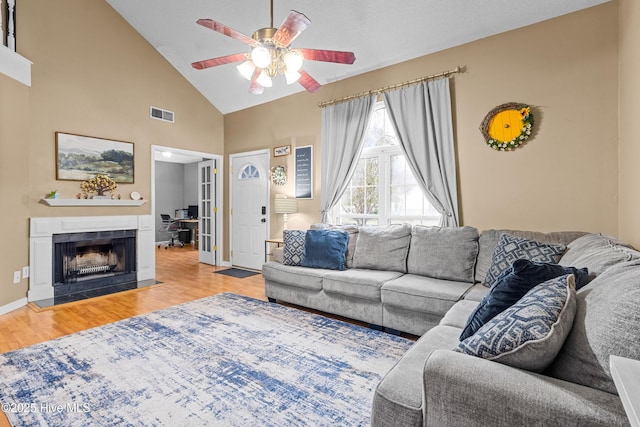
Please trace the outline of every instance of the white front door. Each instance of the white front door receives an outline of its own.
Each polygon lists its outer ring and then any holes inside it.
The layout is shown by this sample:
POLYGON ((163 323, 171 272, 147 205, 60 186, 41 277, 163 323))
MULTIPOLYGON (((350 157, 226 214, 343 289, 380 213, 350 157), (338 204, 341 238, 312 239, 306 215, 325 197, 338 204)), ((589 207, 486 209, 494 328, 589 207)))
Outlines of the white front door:
POLYGON ((265 257, 265 242, 267 238, 268 222, 268 174, 269 151, 262 150, 248 153, 231 155, 231 213, 231 246, 232 250, 231 257, 232 265, 253 269, 260 271, 265 257))
POLYGON ((216 197, 216 160, 206 160, 198 163, 198 183, 199 187, 198 194, 198 211, 199 215, 198 234, 198 250, 199 262, 208 264, 215 265, 216 253, 216 220, 217 216, 216 197))

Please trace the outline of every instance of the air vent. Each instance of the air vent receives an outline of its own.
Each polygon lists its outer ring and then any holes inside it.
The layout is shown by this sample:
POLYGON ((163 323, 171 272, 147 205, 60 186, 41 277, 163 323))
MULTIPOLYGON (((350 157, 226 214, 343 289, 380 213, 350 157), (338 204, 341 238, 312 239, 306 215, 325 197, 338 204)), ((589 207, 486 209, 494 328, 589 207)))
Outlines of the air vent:
POLYGON ((150 117, 156 119, 172 123, 174 123, 174 112, 166 110, 160 109, 156 107, 151 106, 150 109, 150 117))

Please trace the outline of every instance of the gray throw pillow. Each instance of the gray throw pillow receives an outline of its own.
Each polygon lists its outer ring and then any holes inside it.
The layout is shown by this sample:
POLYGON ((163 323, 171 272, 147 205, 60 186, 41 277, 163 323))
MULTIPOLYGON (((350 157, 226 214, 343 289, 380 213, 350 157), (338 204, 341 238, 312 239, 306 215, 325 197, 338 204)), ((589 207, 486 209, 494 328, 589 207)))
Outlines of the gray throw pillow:
POLYGON ((516 368, 539 372, 545 369, 555 358, 571 329, 576 309, 576 297, 574 276, 570 274, 549 280, 536 286, 515 304, 498 315, 481 327, 475 334, 461 342, 453 351, 471 355, 502 363, 516 368))
POLYGON ((610 354, 640 361, 640 260, 632 260, 611 267, 602 273, 577 293, 577 308, 573 327, 562 349, 546 373, 550 376, 610 393, 618 394, 611 376, 609 361, 610 354))
POLYGON ((640 259, 640 254, 625 243, 612 236, 607 236, 600 234, 587 234, 573 241, 567 246, 567 250, 559 261, 559 264, 566 266, 586 267, 593 276, 597 276, 608 268, 619 263, 636 259, 640 259))
POLYGON ((407 263, 408 273, 441 279, 452 280, 473 283, 474 279, 474 268, 477 255, 479 234, 476 228, 467 226, 463 227, 437 227, 415 226, 413 228, 407 263))
POLYGON ((406 224, 402 225, 395 225, 372 227, 360 227, 354 256, 353 265, 354 268, 392 271, 407 273, 407 268, 406 259, 408 254, 411 237, 411 225, 406 224))
POLYGON ((522 259, 539 262, 552 263, 557 263, 567 247, 563 245, 545 244, 540 242, 512 236, 508 234, 502 234, 494 251, 492 257, 492 261, 484 280, 483 285, 490 287, 502 272, 510 267, 515 260, 522 259))
POLYGON ((283 265, 300 266, 304 255, 306 231, 304 230, 283 230, 283 265))

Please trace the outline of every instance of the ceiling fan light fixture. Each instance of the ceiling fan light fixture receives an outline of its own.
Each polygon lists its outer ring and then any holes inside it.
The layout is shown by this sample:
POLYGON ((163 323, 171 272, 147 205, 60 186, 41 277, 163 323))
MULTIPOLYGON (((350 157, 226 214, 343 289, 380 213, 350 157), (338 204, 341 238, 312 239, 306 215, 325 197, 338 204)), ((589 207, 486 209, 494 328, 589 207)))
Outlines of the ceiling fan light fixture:
POLYGON ((287 85, 288 85, 292 84, 296 82, 300 79, 301 75, 298 71, 290 71, 288 70, 284 72, 284 74, 287 85))
POLYGON ((303 64, 303 57, 296 49, 290 51, 283 55, 283 60, 287 71, 292 72, 298 72, 301 68, 303 64))
POLYGON ((263 87, 272 87, 272 80, 264 70, 262 71, 261 71, 256 80, 256 83, 263 87))
POLYGON ((255 67, 262 69, 268 67, 271 63, 271 54, 269 50, 263 46, 258 46, 253 49, 251 53, 251 59, 255 67))
POLYGON ((255 68, 256 68, 252 60, 246 60, 246 61, 237 66, 236 67, 240 74, 245 78, 250 81, 252 78, 255 68))

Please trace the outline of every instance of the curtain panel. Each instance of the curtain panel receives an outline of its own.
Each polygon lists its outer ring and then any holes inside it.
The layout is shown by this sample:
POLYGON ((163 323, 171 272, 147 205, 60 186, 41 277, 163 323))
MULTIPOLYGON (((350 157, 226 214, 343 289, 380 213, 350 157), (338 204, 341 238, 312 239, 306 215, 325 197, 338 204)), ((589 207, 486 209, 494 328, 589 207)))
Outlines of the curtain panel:
POLYGON ((459 224, 457 196, 457 184, 450 98, 449 78, 442 78, 384 93, 384 102, 409 166, 427 198, 442 215, 441 226, 455 227, 459 224))
POLYGON ((376 95, 360 98, 326 107, 322 111, 322 155, 321 204, 322 222, 333 222, 329 212, 339 201, 354 173, 363 145, 363 141, 375 102, 376 95))

